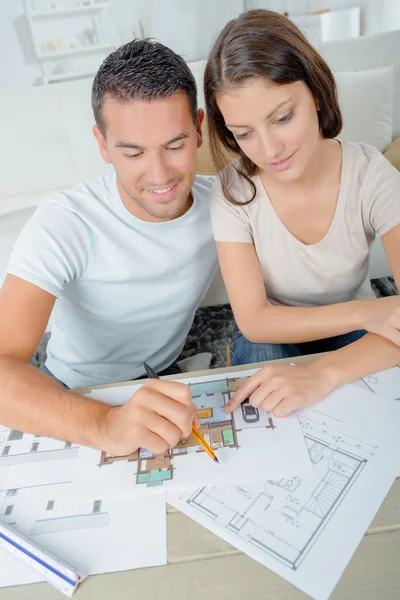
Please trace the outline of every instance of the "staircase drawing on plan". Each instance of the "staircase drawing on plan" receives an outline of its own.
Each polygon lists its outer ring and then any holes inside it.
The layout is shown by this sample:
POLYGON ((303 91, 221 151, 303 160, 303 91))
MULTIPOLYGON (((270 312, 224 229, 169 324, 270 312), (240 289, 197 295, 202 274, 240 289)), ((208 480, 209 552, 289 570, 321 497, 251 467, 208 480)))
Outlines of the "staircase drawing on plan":
POLYGON ((367 443, 355 439, 327 426, 324 421, 317 421, 299 416, 310 458, 313 464, 315 476, 304 480, 300 477, 285 478, 264 481, 264 484, 250 485, 245 488, 234 486, 221 487, 205 486, 181 493, 180 497, 191 509, 203 513, 208 519, 212 519, 220 528, 225 529, 295 571, 296 571, 354 484, 376 448, 367 443))
MULTIPOLYGON (((225 406, 246 378, 228 378, 190 384, 193 400, 197 407, 197 416, 200 422, 199 430, 214 449, 225 447, 234 448, 239 448, 237 433, 245 429, 260 428, 265 428, 273 430, 276 426, 270 413, 253 408, 247 401, 242 404, 241 411, 237 411, 236 415, 224 412, 225 406)), ((158 486, 173 478, 174 468, 174 457, 204 451, 195 438, 191 435, 181 439, 176 447, 168 450, 163 454, 155 455, 146 449, 142 448, 132 454, 124 456, 116 456, 106 452, 101 452, 99 467, 105 467, 119 461, 137 462, 136 484, 144 484, 148 487, 158 486)))

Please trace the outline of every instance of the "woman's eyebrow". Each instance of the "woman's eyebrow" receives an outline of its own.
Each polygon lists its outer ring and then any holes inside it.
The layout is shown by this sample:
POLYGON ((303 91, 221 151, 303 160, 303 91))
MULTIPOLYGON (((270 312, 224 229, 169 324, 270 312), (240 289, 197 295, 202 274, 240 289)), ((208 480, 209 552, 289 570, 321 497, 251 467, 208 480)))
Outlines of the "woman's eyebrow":
MULTIPOLYGON (((278 104, 267 116, 267 118, 271 118, 281 107, 289 103, 292 99, 292 97, 290 97, 290 98, 278 104)), ((227 127, 236 128, 244 128, 248 127, 248 125, 230 124, 226 124, 227 127)))

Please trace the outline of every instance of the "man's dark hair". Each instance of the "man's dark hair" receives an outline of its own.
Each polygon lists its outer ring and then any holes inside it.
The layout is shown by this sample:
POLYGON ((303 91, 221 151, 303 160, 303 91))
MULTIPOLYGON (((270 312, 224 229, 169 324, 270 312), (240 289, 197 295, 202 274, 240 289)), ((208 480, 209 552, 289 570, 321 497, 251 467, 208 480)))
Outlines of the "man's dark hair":
POLYGON ((112 99, 122 102, 128 102, 132 100, 150 100, 158 98, 166 98, 178 91, 187 95, 194 123, 197 119, 197 92, 196 83, 192 73, 183 58, 164 45, 152 39, 134 40, 120 47, 109 55, 101 65, 94 79, 92 87, 92 106, 96 123, 104 136, 106 125, 102 109, 105 99, 112 99))

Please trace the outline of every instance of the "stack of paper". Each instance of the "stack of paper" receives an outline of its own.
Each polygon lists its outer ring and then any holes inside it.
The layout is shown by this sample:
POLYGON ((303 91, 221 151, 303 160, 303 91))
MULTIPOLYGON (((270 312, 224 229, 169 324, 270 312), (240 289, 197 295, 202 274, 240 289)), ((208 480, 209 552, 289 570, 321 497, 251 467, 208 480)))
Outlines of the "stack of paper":
MULTIPOLYGON (((244 404, 231 415, 224 412, 224 407, 243 379, 255 371, 203 376, 185 380, 191 387, 203 435, 217 450, 220 466, 209 459, 191 435, 161 456, 154 456, 145 448, 123 458, 60 441, 37 437, 0 427, 0 518, 65 560, 80 566, 81 570, 90 574, 166 564, 166 501, 318 600, 328 598, 398 473, 400 453, 397 435, 400 419, 400 403, 393 401, 393 388, 400 388, 393 380, 400 374, 400 368, 377 375, 365 382, 340 388, 320 403, 282 420, 244 404), (374 385, 377 392, 387 399, 370 392, 374 385)), ((0 549, 0 586, 37 582, 41 578, 0 549)), ((139 386, 127 385, 96 390, 87 396, 113 404, 124 403, 139 386)))

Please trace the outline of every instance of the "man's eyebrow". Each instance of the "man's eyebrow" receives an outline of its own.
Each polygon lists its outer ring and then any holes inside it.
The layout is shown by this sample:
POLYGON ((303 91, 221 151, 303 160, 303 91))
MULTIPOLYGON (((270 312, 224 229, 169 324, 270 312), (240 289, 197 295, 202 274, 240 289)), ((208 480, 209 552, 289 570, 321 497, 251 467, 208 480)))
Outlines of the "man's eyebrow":
POLYGON ((144 147, 142 147, 136 144, 127 142, 125 141, 118 141, 115 143, 115 147, 125 148, 139 150, 144 150, 144 147))
POLYGON ((182 133, 165 143, 164 145, 167 146, 176 142, 187 138, 191 136, 190 135, 188 132, 182 132, 182 133))
MULTIPOLYGON (((145 148, 137 144, 131 143, 126 141, 120 140, 115 143, 115 147, 132 149, 141 151, 145 150, 145 148)), ((191 135, 187 132, 182 132, 182 133, 164 143, 163 146, 167 146, 181 140, 188 138, 191 135)))
MULTIPOLYGON (((284 101, 279 104, 267 115, 267 119, 271 118, 281 107, 289 103, 292 99, 292 97, 290 97, 290 98, 284 101)), ((226 124, 227 127, 236 128, 244 128, 248 127, 248 125, 228 124, 226 124)))

